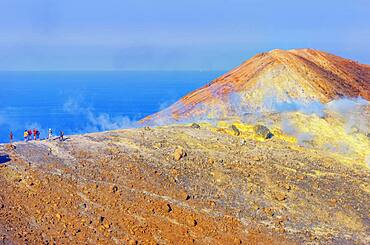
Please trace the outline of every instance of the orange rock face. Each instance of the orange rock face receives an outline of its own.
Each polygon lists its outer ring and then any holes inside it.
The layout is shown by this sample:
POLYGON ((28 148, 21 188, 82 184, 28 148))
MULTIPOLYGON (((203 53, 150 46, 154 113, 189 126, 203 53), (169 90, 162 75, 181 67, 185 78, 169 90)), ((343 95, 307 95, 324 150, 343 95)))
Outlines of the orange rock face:
POLYGON ((278 101, 287 101, 297 99, 305 101, 315 100, 324 103, 342 97, 355 97, 360 96, 370 101, 370 66, 362 64, 324 52, 310 49, 286 50, 273 50, 269 52, 258 54, 234 69, 201 88, 185 96, 168 108, 158 113, 143 119, 143 122, 160 119, 169 118, 176 120, 185 119, 199 115, 205 112, 209 113, 210 109, 216 109, 224 113, 230 110, 230 96, 237 94, 241 100, 235 103, 245 103, 250 109, 262 108, 265 98, 273 97, 278 101))

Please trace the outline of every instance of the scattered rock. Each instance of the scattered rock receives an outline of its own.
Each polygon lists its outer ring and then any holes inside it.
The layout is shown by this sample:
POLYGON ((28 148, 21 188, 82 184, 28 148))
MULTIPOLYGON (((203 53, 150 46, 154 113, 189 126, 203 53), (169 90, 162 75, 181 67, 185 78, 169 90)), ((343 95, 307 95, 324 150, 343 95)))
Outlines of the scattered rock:
POLYGON ((252 156, 252 160, 255 161, 261 161, 262 159, 262 157, 257 155, 253 155, 255 156, 252 156))
POLYGON ((189 196, 186 192, 182 192, 181 194, 181 198, 184 200, 189 200, 190 198, 190 194, 189 196))
POLYGON ((238 136, 241 134, 240 130, 234 125, 231 126, 231 127, 235 135, 238 136))
POLYGON ((335 199, 330 199, 329 201, 329 205, 333 207, 335 207, 337 203, 337 200, 335 199))
POLYGON ((188 217, 187 217, 186 221, 189 226, 195 226, 199 223, 192 217, 190 216, 188 217))
POLYGON ((133 240, 129 240, 128 243, 128 245, 134 245, 138 244, 137 241, 133 240))
POLYGON ((292 190, 292 186, 287 183, 282 186, 288 191, 292 190))
POLYGON ((168 204, 166 204, 163 206, 163 210, 166 212, 171 212, 172 210, 172 209, 171 205, 167 203, 168 204))
POLYGON ((301 174, 300 173, 297 177, 297 179, 302 180, 304 180, 305 176, 301 174))
POLYGON ((279 201, 284 201, 287 197, 285 193, 280 192, 276 192, 274 195, 274 198, 279 201))
POLYGON ((61 218, 61 215, 58 213, 55 215, 58 220, 62 219, 61 218))
POLYGON ((194 123, 190 126, 195 129, 199 129, 200 127, 200 125, 196 123, 194 123))
POLYGON ((211 158, 209 158, 207 162, 209 163, 207 164, 211 164, 211 165, 215 163, 215 160, 211 158))
POLYGON ((115 193, 118 191, 118 188, 115 184, 112 188, 112 192, 115 193))
POLYGON ((152 129, 148 126, 146 126, 145 125, 144 130, 149 131, 152 129))
POLYGON ((273 137, 273 134, 271 132, 266 126, 262 125, 256 125, 254 128, 254 130, 255 134, 265 139, 269 139, 273 137))
POLYGON ((12 144, 8 144, 7 146, 6 144, 6 149, 12 151, 10 150, 15 150, 16 148, 16 146, 12 144))
POLYGON ((101 216, 99 218, 99 223, 103 223, 105 219, 105 217, 101 216))
POLYGON ((213 201, 211 201, 209 202, 210 206, 215 207, 216 205, 217 204, 213 201))
POLYGON ((177 147, 174 152, 173 155, 174 159, 177 161, 181 159, 187 155, 187 154, 183 148, 181 147, 177 147))
POLYGON ((105 223, 103 225, 105 229, 109 229, 111 225, 107 222, 103 222, 105 223))
POLYGON ((246 143, 247 143, 245 139, 241 139, 240 142, 241 147, 242 146, 246 145, 246 143))

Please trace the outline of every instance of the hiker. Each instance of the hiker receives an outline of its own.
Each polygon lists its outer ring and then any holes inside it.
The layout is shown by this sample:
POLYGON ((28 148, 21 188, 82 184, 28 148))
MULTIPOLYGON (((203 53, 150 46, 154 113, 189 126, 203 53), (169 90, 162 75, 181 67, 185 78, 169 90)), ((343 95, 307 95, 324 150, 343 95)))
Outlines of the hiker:
POLYGON ((51 139, 52 137, 52 130, 53 129, 49 128, 48 133, 48 139, 51 139))
POLYGON ((33 130, 33 135, 35 141, 37 138, 37 130, 35 127, 33 130))
POLYGON ((60 135, 59 139, 60 141, 64 141, 64 132, 62 131, 61 130, 59 135, 60 135))
POLYGON ((24 141, 27 142, 28 140, 28 132, 26 129, 24 132, 24 141))
POLYGON ((32 131, 30 128, 27 133, 28 133, 28 140, 32 140, 32 131))
POLYGON ((9 137, 10 141, 10 144, 14 143, 13 142, 13 138, 14 136, 12 131, 10 131, 9 137))
POLYGON ((40 139, 40 131, 38 129, 36 132, 36 139, 40 139))

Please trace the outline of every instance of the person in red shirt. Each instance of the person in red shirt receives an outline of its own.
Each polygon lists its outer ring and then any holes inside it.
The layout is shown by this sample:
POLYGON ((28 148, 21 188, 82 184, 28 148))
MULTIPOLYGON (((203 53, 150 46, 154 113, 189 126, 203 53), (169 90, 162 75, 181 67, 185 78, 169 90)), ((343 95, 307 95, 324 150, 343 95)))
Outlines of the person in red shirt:
POLYGON ((37 129, 35 128, 34 127, 33 132, 34 140, 38 139, 37 138, 37 129))

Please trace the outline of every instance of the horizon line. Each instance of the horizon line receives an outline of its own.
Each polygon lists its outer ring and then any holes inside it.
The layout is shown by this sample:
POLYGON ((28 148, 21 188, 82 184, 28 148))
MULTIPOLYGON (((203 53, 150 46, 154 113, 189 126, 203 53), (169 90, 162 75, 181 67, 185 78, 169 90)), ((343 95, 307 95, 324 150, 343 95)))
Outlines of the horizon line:
POLYGON ((162 70, 158 69, 158 70, 153 69, 143 70, 145 69, 141 69, 133 70, 135 69, 130 70, 126 70, 106 69, 95 69, 97 70, 89 69, 80 69, 82 70, 74 69, 69 69, 41 70, 33 70, 29 69, 21 70, 1 70, 0 68, 0 72, 224 72, 228 70, 226 69, 207 70, 199 69, 188 69, 168 70, 162 70))

